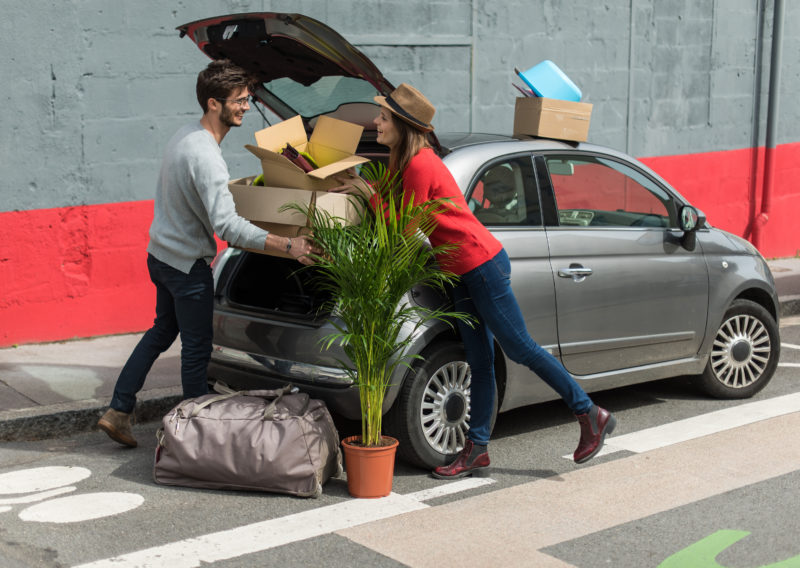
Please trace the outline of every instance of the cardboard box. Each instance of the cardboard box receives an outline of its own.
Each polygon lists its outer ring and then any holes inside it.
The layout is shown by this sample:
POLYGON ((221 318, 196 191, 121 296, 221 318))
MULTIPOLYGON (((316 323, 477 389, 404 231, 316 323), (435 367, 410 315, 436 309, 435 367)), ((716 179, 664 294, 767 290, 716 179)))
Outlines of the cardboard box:
MULTIPOLYGON (((304 214, 293 209, 281 211, 283 205, 293 203, 324 209, 334 217, 340 218, 344 224, 354 224, 360 221, 361 203, 358 199, 345 194, 290 188, 255 186, 251 185, 255 176, 231 180, 228 187, 234 199, 237 213, 259 227, 280 236, 294 237, 311 232, 306 226, 307 219, 304 214)), ((287 258, 293 258, 289 255, 281 252, 246 248, 243 250, 287 258)))
POLYGON ((295 188, 309 190, 326 190, 341 184, 331 176, 370 160, 354 155, 364 127, 323 115, 318 118, 310 138, 308 138, 301 117, 297 116, 255 133, 257 146, 248 145, 244 146, 261 160, 265 186, 295 188), (279 152, 288 143, 299 151, 309 152, 319 167, 307 173, 284 157, 279 152))
POLYGON ((513 132, 513 137, 533 136, 581 142, 587 140, 592 108, 593 104, 538 97, 518 97, 516 101, 513 132))
POLYGON ((301 189, 250 185, 255 176, 229 181, 229 189, 233 196, 237 212, 241 216, 251 221, 274 223, 285 225, 306 225, 306 215, 293 209, 280 211, 285 204, 294 203, 323 209, 335 217, 343 219, 345 224, 353 224, 359 222, 361 209, 359 200, 346 194, 301 189))

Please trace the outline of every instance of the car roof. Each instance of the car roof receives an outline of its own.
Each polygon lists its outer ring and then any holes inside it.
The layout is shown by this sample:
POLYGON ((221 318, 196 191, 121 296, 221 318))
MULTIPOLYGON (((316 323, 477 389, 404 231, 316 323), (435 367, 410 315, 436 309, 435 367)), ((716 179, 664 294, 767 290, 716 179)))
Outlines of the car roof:
POLYGON ((679 197, 686 201, 670 184, 657 173, 634 157, 624 152, 605 146, 584 142, 576 142, 528 136, 516 138, 511 136, 482 133, 467 133, 452 132, 438 134, 442 149, 441 154, 460 186, 468 187, 470 179, 458 177, 460 173, 474 172, 476 164, 489 163, 501 157, 521 153, 542 153, 563 152, 582 153, 593 156, 602 156, 623 162, 645 173, 673 191, 679 197))

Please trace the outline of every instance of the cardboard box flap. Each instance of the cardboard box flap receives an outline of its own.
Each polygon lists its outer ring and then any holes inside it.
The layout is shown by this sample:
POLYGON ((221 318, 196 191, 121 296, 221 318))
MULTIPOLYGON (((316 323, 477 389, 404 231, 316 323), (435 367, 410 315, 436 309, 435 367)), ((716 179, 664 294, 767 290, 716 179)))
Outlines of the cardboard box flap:
POLYGON ((305 146, 308 141, 302 119, 299 115, 256 132, 255 137, 257 145, 261 148, 277 153, 288 143, 299 150, 305 151, 305 146))
POLYGON ((369 159, 362 157, 353 155, 337 161, 334 163, 324 167, 319 168, 308 173, 309 176, 319 179, 324 179, 336 173, 338 173, 355 166, 369 161, 369 159))
MULTIPOLYGON (((302 174, 306 174, 301 168, 280 154, 267 150, 267 149, 247 144, 245 148, 255 155, 263 162, 269 162, 270 167, 276 167, 285 169, 302 174)), ((266 167, 264 169, 266 173, 266 167)))
POLYGON ((330 164, 346 156, 355 154, 363 131, 363 126, 321 115, 317 120, 309 142, 310 153, 315 159, 320 167, 330 164))

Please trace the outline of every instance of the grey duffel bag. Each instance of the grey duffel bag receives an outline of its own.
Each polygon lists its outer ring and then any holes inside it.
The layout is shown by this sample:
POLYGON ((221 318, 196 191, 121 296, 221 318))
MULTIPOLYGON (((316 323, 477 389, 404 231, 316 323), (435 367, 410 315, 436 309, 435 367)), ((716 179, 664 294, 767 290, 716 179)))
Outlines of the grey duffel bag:
POLYGON ((289 386, 283 389, 233 392, 224 394, 211 394, 183 401, 166 415, 157 434, 158 442, 155 454, 154 479, 156 483, 201 488, 251 490, 283 493, 306 497, 321 495, 323 485, 330 477, 340 475, 342 468, 338 434, 328 410, 323 401, 310 398, 306 393, 291 392, 289 386))

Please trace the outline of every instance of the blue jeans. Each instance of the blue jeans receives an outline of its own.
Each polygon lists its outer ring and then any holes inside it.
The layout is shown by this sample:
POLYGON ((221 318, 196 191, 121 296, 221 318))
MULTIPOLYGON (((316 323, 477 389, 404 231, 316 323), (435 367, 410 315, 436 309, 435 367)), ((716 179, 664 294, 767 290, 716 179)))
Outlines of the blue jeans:
POLYGON ((184 399, 208 394, 207 369, 211 354, 213 333, 212 323, 213 309, 213 279, 210 267, 203 259, 196 260, 188 275, 148 255, 147 262, 151 280, 156 285, 156 316, 153 326, 144 334, 127 361, 118 378, 110 406, 121 412, 130 413, 134 410, 137 394, 143 386, 147 375, 158 356, 170 347, 180 332, 182 346, 181 353, 181 379, 184 399))
POLYGON ((497 338, 499 344, 510 359, 529 368, 557 392, 575 414, 587 413, 593 404, 591 400, 558 360, 534 341, 528 333, 519 307, 510 285, 511 265, 504 248, 492 259, 461 276, 459 284, 454 288, 453 295, 456 310, 468 313, 479 321, 474 328, 462 322, 458 324, 471 372, 470 403, 470 420, 468 438, 476 444, 488 444, 490 436, 491 420, 496 392, 495 383, 493 338, 497 338))

